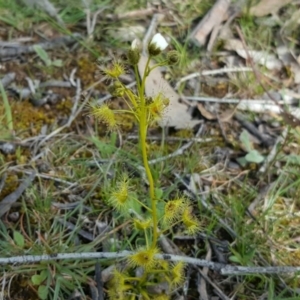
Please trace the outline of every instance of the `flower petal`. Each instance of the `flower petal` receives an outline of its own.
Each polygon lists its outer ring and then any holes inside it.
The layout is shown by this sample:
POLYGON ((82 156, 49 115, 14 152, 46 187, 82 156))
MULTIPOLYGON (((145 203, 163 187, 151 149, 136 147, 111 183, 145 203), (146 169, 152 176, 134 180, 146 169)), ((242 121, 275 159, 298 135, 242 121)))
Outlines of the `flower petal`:
POLYGON ((131 49, 134 50, 139 49, 140 45, 140 43, 138 39, 137 38, 133 40, 131 44, 131 49))
POLYGON ((158 33, 154 35, 152 39, 150 44, 156 44, 154 45, 162 51, 166 49, 168 45, 168 43, 164 37, 159 33, 158 33))

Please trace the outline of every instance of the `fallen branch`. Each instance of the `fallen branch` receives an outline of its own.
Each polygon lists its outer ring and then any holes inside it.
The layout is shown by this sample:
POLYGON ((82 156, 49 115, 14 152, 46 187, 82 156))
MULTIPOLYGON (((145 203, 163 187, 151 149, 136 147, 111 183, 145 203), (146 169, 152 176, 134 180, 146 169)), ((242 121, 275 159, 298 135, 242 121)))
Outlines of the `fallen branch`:
MULTIPOLYGON (((300 267, 286 266, 268 266, 264 267, 260 266, 256 267, 238 266, 234 266, 196 258, 185 256, 166 254, 156 254, 154 258, 161 260, 176 262, 184 262, 184 263, 202 267, 206 267, 212 270, 219 271, 223 275, 238 275, 261 274, 274 274, 293 273, 300 272, 300 267)), ((23 264, 43 262, 50 262, 54 260, 85 259, 123 259, 135 253, 131 251, 123 251, 119 252, 97 252, 75 253, 56 253, 48 255, 27 255, 4 258, 0 258, 0 265, 8 265, 23 264)))
POLYGON ((220 273, 223 275, 240 275, 261 274, 282 274, 286 273, 293 274, 299 272, 300 272, 300 267, 284 266, 280 266, 254 267, 234 266, 227 265, 223 268, 221 268, 220 273))
MULTIPOLYGON (((4 258, 0 258, 0 265, 24 264, 42 262, 47 262, 55 260, 83 259, 120 259, 125 258, 135 253, 131 251, 122 251, 120 252, 97 252, 75 253, 56 253, 48 255, 29 255, 19 256, 4 258)), ((209 268, 215 270, 220 270, 226 266, 226 265, 205 260, 184 256, 175 255, 167 254, 155 254, 156 259, 168 261, 179 262, 185 262, 185 263, 209 268)))
POLYGON ((8 47, 2 48, 0 50, 0 61, 10 59, 14 57, 29 53, 35 53, 35 46, 37 45, 44 49, 45 50, 52 50, 63 46, 67 46, 75 42, 82 37, 80 34, 76 33, 72 34, 74 35, 68 36, 64 36, 55 38, 51 40, 35 44, 36 45, 16 45, 12 47, 8 47))

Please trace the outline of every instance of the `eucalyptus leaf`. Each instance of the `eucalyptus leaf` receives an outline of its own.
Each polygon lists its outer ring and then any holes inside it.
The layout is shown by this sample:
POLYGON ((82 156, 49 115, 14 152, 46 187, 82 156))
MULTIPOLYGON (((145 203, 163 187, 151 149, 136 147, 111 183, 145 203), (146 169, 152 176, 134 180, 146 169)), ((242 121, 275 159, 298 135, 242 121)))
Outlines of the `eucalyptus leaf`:
POLYGON ((158 201, 156 207, 157 205, 157 214, 158 220, 162 219, 164 215, 165 203, 164 201, 158 201))
POLYGON ((249 152, 253 149, 253 148, 252 144, 250 140, 250 136, 248 132, 249 131, 243 130, 242 133, 241 133, 239 138, 242 144, 245 148, 246 151, 249 152))
POLYGON ((257 163, 261 163, 264 159, 264 157, 256 150, 251 150, 245 157, 245 159, 249 162, 257 163))
POLYGON ((101 156, 105 158, 109 158, 116 150, 116 146, 111 143, 104 142, 93 136, 90 139, 96 146, 101 154, 101 156))
POLYGON ((282 159, 286 161, 289 163, 296 165, 300 165, 300 156, 295 154, 291 154, 287 156, 282 159))
POLYGON ((13 237, 14 241, 17 245, 18 246, 22 248, 24 247, 24 243, 25 244, 23 235, 17 231, 14 231, 13 233, 13 237))
POLYGON ((155 188, 155 195, 158 200, 162 198, 163 194, 163 190, 159 188, 155 188))
POLYGON ((51 66, 51 60, 48 55, 46 51, 39 45, 34 45, 33 48, 37 54, 40 58, 46 65, 47 66, 51 66))
POLYGON ((53 61, 52 60, 52 65, 56 67, 62 67, 63 65, 63 61, 61 59, 57 59, 53 61))
POLYGON ((245 167, 247 164, 248 163, 246 159, 244 158, 246 157, 240 157, 236 159, 239 164, 243 167, 245 167))
POLYGON ((48 275, 48 274, 47 270, 43 270, 40 274, 36 274, 31 277, 31 280, 34 285, 39 285, 46 280, 46 279, 48 275))
POLYGON ((234 256, 230 256, 229 259, 231 262, 240 263, 240 259, 238 257, 234 256))
POLYGON ((38 294, 39 298, 43 300, 47 299, 48 295, 48 290, 47 286, 43 285, 40 285, 38 289, 38 294))

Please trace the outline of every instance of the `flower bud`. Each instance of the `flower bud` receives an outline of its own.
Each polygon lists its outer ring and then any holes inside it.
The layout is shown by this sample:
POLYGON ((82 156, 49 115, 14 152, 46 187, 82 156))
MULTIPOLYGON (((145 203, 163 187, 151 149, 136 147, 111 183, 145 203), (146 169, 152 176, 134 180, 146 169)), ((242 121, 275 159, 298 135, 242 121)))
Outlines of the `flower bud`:
POLYGON ((140 43, 138 39, 134 39, 132 42, 131 47, 128 51, 127 56, 127 58, 130 64, 133 65, 137 65, 140 59, 140 55, 141 51, 140 43))
POLYGON ((180 56, 179 58, 179 54, 176 50, 172 50, 168 52, 167 55, 167 61, 169 65, 173 65, 179 62, 180 56))
POLYGON ((161 53, 161 52, 167 48, 168 44, 168 43, 164 37, 159 33, 158 33, 154 35, 151 41, 148 46, 148 51, 150 56, 155 56, 161 53))
POLYGON ((153 103, 153 98, 151 97, 145 97, 145 101, 146 105, 151 105, 149 104, 153 103))
POLYGON ((168 98, 163 98, 163 103, 165 106, 165 107, 169 106, 170 102, 170 99, 168 98))
POLYGON ((140 59, 140 51, 136 49, 135 50, 131 49, 129 49, 127 55, 128 62, 132 65, 137 65, 140 59))
POLYGON ((121 97, 123 96, 125 91, 124 86, 119 82, 117 81, 112 84, 112 85, 108 87, 108 90, 112 96, 117 97, 121 97))
POLYGON ((133 40, 131 44, 131 49, 134 50, 138 50, 136 49, 140 50, 140 43, 138 39, 137 38, 133 40))

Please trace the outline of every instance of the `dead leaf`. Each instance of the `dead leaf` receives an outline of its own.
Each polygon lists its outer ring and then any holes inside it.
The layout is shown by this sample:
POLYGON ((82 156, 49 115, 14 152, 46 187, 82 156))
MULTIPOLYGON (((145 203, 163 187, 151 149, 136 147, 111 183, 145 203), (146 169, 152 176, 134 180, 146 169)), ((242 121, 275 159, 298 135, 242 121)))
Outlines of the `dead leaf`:
POLYGON ((203 117, 208 120, 216 120, 217 118, 217 116, 213 114, 205 108, 203 104, 198 102, 197 107, 203 117))
POLYGON ((238 108, 238 104, 235 108, 231 109, 227 109, 222 112, 219 116, 219 121, 224 123, 229 122, 230 122, 230 121, 234 115, 238 108))
POLYGON ((241 57, 245 59, 248 59, 248 54, 253 61, 261 65, 266 66, 267 69, 272 70, 277 70, 281 69, 283 65, 281 61, 273 54, 267 53, 266 51, 262 51, 250 50, 247 51, 244 49, 242 41, 241 41, 237 39, 230 39, 225 41, 225 45, 224 47, 228 50, 235 51, 241 57))
POLYGON ((144 35, 145 31, 145 27, 143 26, 138 25, 134 26, 129 26, 111 29, 106 32, 113 38, 120 41, 125 42, 130 42, 137 38, 139 38, 144 35))
POLYGON ((281 8, 291 2, 293 1, 291 0, 261 0, 258 4, 250 8, 250 14, 255 15, 253 16, 260 17, 265 16, 269 14, 275 13, 281 8))
POLYGON ((219 119, 220 122, 230 122, 230 121, 234 115, 238 107, 238 104, 235 108, 231 109, 227 109, 223 111, 219 114, 218 115, 211 112, 206 109, 203 104, 199 103, 198 105, 197 103, 197 108, 198 108, 202 116, 208 120, 215 120, 219 119))
MULTIPOLYGON (((149 75, 146 80, 145 89, 146 96, 151 97, 155 97, 158 93, 162 93, 162 94, 171 101, 167 109, 165 110, 163 118, 159 121, 159 125, 163 127, 174 127, 177 129, 181 129, 192 128, 201 121, 197 120, 193 120, 188 110, 188 106, 179 102, 180 97, 163 77, 159 69, 155 68, 149 75)), ((138 66, 140 75, 141 73, 143 75, 147 60, 147 56, 141 56, 138 66)), ((153 65, 153 63, 149 65, 153 65)))

